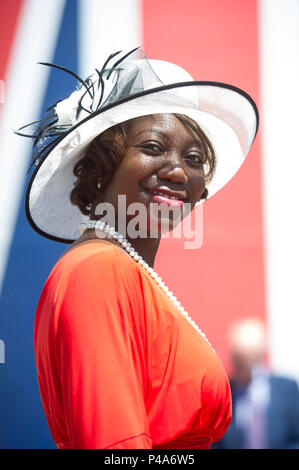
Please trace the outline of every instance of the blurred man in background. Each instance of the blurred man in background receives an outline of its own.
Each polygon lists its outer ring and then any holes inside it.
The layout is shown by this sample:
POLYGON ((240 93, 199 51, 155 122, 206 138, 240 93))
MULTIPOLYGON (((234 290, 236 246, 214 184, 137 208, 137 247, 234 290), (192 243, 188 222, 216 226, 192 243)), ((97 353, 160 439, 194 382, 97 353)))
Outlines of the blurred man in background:
POLYGON ((233 369, 233 374, 230 380, 233 404, 233 416, 231 424, 225 436, 213 447, 217 448, 244 449, 258 449, 267 448, 274 449, 299 448, 299 391, 297 383, 293 380, 273 375, 266 365, 265 359, 267 348, 265 328, 262 322, 257 318, 248 318, 234 324, 229 333, 230 350, 233 369))

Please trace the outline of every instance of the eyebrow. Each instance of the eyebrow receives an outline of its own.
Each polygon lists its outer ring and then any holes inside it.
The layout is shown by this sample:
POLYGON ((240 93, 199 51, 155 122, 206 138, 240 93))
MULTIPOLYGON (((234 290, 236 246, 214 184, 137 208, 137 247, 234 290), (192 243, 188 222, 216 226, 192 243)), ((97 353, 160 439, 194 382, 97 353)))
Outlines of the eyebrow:
MULTIPOLYGON (((149 130, 143 130, 137 133, 138 134, 133 134, 132 138, 137 138, 141 135, 145 133, 154 133, 159 135, 164 138, 169 142, 171 141, 171 137, 165 132, 158 128, 152 128, 149 130)), ((200 139, 197 139, 193 137, 188 143, 189 146, 196 145, 202 147, 202 143, 200 139)))
POLYGON ((166 133, 158 128, 152 128, 149 130, 143 130, 137 133, 138 134, 133 134, 133 137, 136 138, 145 133, 153 133, 158 134, 167 139, 167 140, 171 140, 170 136, 166 133))

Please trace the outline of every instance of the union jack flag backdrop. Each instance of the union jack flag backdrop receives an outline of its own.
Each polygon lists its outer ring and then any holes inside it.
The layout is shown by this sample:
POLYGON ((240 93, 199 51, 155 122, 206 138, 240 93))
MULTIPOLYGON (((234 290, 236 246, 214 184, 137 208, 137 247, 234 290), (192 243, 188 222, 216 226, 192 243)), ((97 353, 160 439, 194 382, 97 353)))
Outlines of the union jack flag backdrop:
POLYGON ((184 240, 162 240, 155 264, 155 268, 213 344, 229 374, 230 366, 227 338, 228 328, 235 319, 254 315, 265 320, 269 333, 269 363, 273 370, 299 379, 299 302, 298 298, 299 234, 299 160, 298 145, 299 73, 299 0, 51 0, 1 0, 0 5, 0 171, 1 178, 0 195, 1 222, 0 237, 0 377, 0 448, 55 448, 41 406, 34 361, 33 328, 35 310, 40 293, 50 270, 67 246, 42 238, 34 232, 25 218, 24 195, 32 141, 15 135, 13 131, 26 123, 37 120, 45 109, 58 99, 67 96, 77 83, 68 74, 36 64, 41 61, 63 65, 84 77, 101 64, 111 52, 142 46, 148 58, 169 60, 183 66, 196 79, 230 83, 247 91, 258 104, 261 120, 258 135, 246 160, 238 173, 228 185, 204 204, 203 217, 203 246, 196 250, 184 250, 184 240))

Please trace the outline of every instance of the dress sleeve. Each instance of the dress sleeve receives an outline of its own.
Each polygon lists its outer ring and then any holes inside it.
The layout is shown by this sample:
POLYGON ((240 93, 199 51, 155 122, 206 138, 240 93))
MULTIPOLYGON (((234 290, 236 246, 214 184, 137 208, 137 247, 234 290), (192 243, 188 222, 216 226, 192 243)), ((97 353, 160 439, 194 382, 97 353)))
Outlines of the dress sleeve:
POLYGON ((56 362, 61 384, 61 397, 64 415, 71 448, 151 448, 152 444, 145 405, 146 383, 146 367, 145 332, 142 293, 139 284, 140 270, 125 253, 121 253, 117 248, 111 247, 99 255, 95 253, 76 264, 64 279, 60 280, 55 301, 53 320, 53 338, 56 362))

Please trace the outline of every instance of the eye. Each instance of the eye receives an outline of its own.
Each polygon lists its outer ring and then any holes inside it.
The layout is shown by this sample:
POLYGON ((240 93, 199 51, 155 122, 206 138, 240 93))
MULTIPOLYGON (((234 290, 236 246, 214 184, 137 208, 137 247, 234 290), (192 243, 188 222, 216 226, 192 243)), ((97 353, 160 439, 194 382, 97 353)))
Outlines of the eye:
POLYGON ((192 161, 192 163, 199 164, 203 164, 205 160, 203 154, 200 152, 189 152, 191 153, 187 154, 186 158, 192 161))
POLYGON ((156 154, 163 152, 163 148, 162 145, 156 142, 145 142, 138 146, 140 148, 148 152, 145 153, 156 154))

